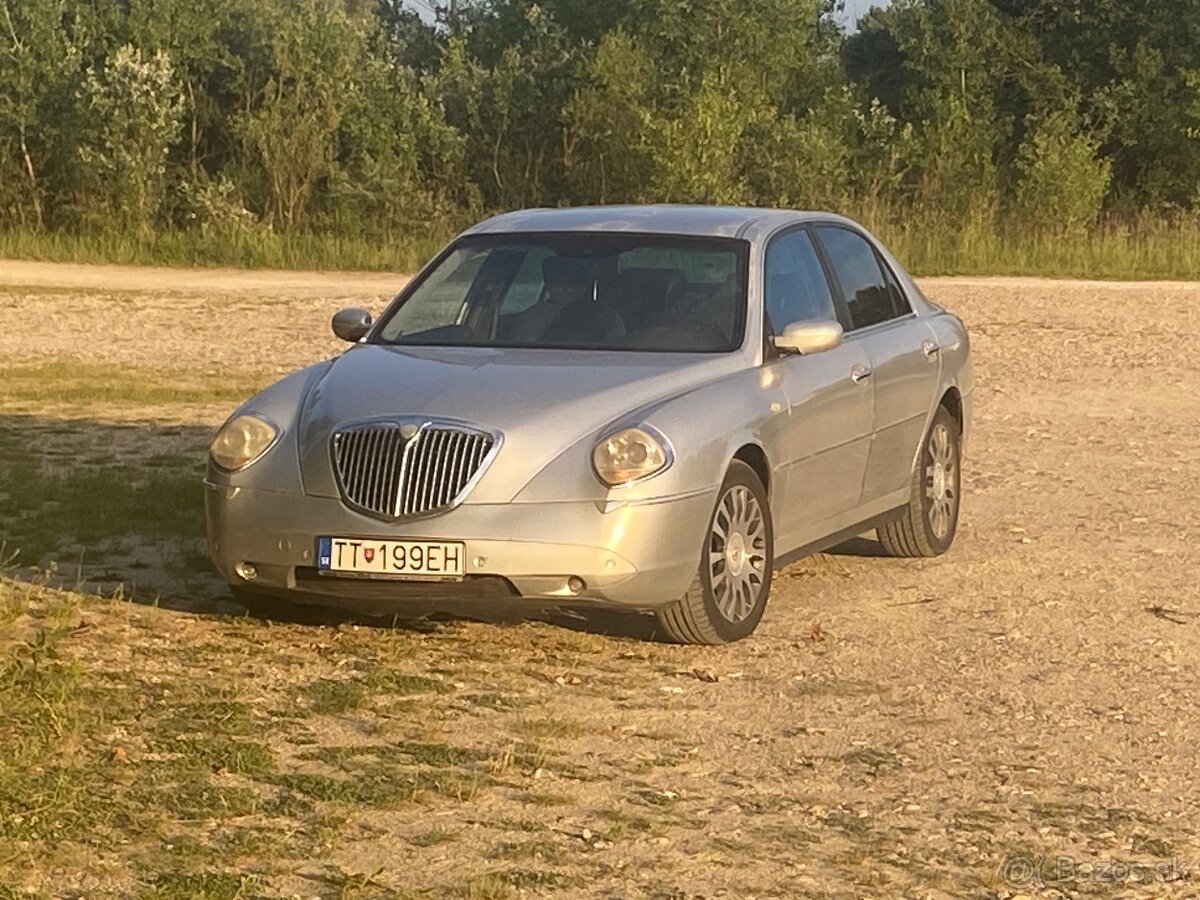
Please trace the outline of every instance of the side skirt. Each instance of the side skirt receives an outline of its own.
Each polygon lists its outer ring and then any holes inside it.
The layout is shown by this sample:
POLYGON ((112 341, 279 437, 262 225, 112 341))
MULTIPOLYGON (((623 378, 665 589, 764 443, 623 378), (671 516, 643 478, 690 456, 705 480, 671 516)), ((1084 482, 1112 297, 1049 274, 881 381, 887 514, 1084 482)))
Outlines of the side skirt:
POLYGON ((777 570, 801 559, 821 552, 846 541, 862 533, 876 528, 900 518, 906 510, 906 506, 901 506, 867 519, 786 553, 775 559, 773 568, 777 570))

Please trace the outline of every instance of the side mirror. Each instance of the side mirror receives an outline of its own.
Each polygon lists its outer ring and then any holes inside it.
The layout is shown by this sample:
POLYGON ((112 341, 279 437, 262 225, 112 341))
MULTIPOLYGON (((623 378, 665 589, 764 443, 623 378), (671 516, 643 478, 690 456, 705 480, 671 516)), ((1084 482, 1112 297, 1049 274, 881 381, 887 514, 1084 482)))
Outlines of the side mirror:
POLYGON ((342 309, 335 314, 332 320, 332 329, 335 335, 346 342, 356 343, 368 333, 372 323, 372 316, 366 309, 350 307, 342 309))
POLYGON ((781 352, 791 352, 806 355, 833 349, 841 343, 843 332, 842 325, 833 321, 799 321, 788 324, 774 339, 774 346, 781 352))

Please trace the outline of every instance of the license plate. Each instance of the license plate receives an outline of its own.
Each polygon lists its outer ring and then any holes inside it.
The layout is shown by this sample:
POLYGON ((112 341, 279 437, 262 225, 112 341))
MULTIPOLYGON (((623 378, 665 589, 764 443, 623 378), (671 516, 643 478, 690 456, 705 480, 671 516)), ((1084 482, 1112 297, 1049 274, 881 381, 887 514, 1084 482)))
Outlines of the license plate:
POLYGON ((460 542, 449 542, 323 537, 318 540, 318 570, 322 572, 398 577, 462 577, 465 570, 465 545, 460 542))

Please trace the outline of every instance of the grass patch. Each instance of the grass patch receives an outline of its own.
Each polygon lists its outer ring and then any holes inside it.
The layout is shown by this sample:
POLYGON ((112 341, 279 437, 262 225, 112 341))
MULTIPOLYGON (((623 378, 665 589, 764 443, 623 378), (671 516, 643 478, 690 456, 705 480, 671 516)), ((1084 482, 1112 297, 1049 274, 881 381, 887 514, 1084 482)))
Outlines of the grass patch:
POLYGON ((469 764, 479 759, 480 755, 472 750, 441 743, 401 742, 394 744, 338 747, 332 746, 319 747, 301 754, 301 759, 312 759, 336 765, 342 765, 352 761, 366 759, 372 761, 405 763, 436 768, 469 764))
POLYGON ((290 772, 266 776, 261 780, 317 801, 383 807, 419 801, 426 795, 440 796, 463 801, 471 800, 484 788, 491 784, 491 778, 482 772, 467 769, 437 768, 413 769, 392 764, 373 758, 362 759, 362 764, 347 771, 346 777, 339 777, 303 772, 290 772))
MULTIPOLYGON (((201 539, 204 535, 203 511, 202 457, 184 462, 172 470, 129 464, 78 465, 76 450, 64 454, 56 441, 31 429, 20 427, 0 431, 0 495, 3 499, 3 526, 9 553, 17 553, 21 564, 32 565, 59 552, 67 544, 87 546, 109 537, 135 533, 148 540, 201 539), (61 466, 54 463, 60 455, 72 460, 61 466)), ((111 458, 111 446, 102 450, 111 458)))
POLYGON ((454 689, 452 685, 436 679, 394 671, 384 666, 376 665, 357 678, 343 679, 322 678, 314 680, 301 688, 300 694, 312 713, 334 715, 342 714, 363 708, 371 700, 382 695, 411 695, 425 693, 451 693, 454 689))
POLYGON ((487 874, 466 879, 457 895, 468 900, 505 900, 513 895, 513 889, 503 874, 487 874))
POLYGON ((367 680, 371 687, 382 692, 406 695, 424 693, 446 694, 454 691, 453 685, 439 679, 399 672, 381 667, 373 671, 367 680))
MULTIPOLYGON (((107 724, 107 713, 82 681, 82 667, 60 658, 58 645, 70 632, 70 628, 36 626, 28 639, 10 646, 0 660, 0 744, 5 750, 0 756, 0 843, 22 841, 48 845, 81 837, 113 820, 116 813, 108 783, 96 770, 104 768, 97 735, 107 724)), ((42 607, 41 616, 51 618, 55 610, 42 607)), ((51 595, 51 605, 65 602, 57 595, 51 595)), ((0 591, 16 590, 8 584, 0 584, 0 591)))
POLYGON ((342 803, 371 806, 386 806, 413 801, 418 789, 415 777, 381 777, 377 775, 349 778, 340 778, 308 773, 286 773, 269 778, 269 782, 320 802, 342 803))
POLYGON ((368 697, 367 685, 360 681, 321 678, 309 683, 301 688, 301 695, 312 713, 320 715, 337 715, 359 709, 364 705, 368 697))
POLYGON ((192 873, 163 873, 155 878, 149 891, 142 895, 146 900, 240 900, 255 893, 257 886, 257 879, 232 873, 216 872, 192 873))
MULTIPOLYGON (((948 274, 1021 275, 1104 278, 1193 278, 1200 269, 1200 227, 1190 220, 1148 216, 1132 221, 1109 220, 1076 237, 1066 239, 982 223, 946 225, 927 215, 883 208, 847 211, 876 232, 911 272, 925 276, 948 274)), ((413 271, 432 256, 451 234, 436 232, 414 238, 412 234, 373 238, 317 232, 255 230, 231 233, 168 230, 149 234, 85 234, 9 229, 0 231, 0 258, 86 263, 335 270, 413 271)))
POLYGON ((211 770, 259 777, 275 771, 275 760, 272 751, 266 745, 250 742, 233 740, 223 737, 187 737, 161 743, 162 749, 179 754, 188 762, 211 770))
POLYGON ((0 257, 64 262, 183 266, 229 266, 257 268, 413 271, 440 248, 450 234, 433 233, 415 238, 410 234, 374 237, 296 231, 276 232, 267 229, 229 233, 171 230, 142 235, 113 233, 75 234, 60 232, 37 232, 8 229, 0 232, 0 257))
MULTIPOLYGON (((213 700, 177 703, 159 721, 159 731, 182 734, 192 731, 233 736, 246 736, 258 730, 251 716, 249 705, 244 702, 218 698, 213 700)), ((224 648, 215 648, 206 654, 210 656, 224 648)))
POLYGON ((578 723, 562 719, 548 717, 539 719, 525 719, 519 723, 518 730, 524 735, 531 738, 570 738, 577 737, 584 731, 578 723))
POLYGON ((261 799, 255 791, 242 787, 214 786, 204 774, 194 773, 187 777, 171 784, 169 789, 151 792, 146 798, 148 803, 162 803, 162 808, 178 820, 190 822, 225 819, 251 815, 258 811, 261 805, 261 799))
POLYGON ((185 373, 134 367, 118 367, 102 364, 71 361, 0 367, 0 401, 10 403, 86 405, 93 404, 138 406, 184 404, 237 404, 265 386, 262 378, 225 372, 218 378, 204 379, 185 373))
POLYGON ((866 224, 872 228, 909 270, 922 276, 948 275, 1039 276, 1103 279, 1195 279, 1200 269, 1200 226, 1193 221, 1173 221, 1150 217, 1132 223, 1113 221, 1094 227, 1090 232, 1066 239, 1030 231, 1009 232, 986 224, 956 223, 958 227, 949 228, 920 221, 920 217, 873 223, 868 215, 866 224))
POLYGON ((474 877, 467 880, 460 889, 460 896, 472 900, 503 900, 517 893, 524 894, 531 890, 551 890, 557 892, 577 891, 587 884, 586 878, 557 871, 515 868, 474 877))

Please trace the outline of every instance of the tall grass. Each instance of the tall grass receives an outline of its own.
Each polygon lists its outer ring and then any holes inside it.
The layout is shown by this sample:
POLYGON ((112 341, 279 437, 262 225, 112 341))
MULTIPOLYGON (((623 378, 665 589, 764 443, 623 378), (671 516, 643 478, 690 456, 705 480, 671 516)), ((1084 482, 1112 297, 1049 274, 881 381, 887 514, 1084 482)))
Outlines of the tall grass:
POLYGON ((448 236, 441 233, 375 238, 342 234, 256 230, 227 233, 192 231, 163 231, 140 235, 116 233, 82 234, 54 231, 0 230, 0 258, 63 262, 177 266, 341 270, 412 271, 435 252, 448 236))
POLYGON ((967 225, 958 231, 947 228, 923 228, 917 225, 879 226, 877 233, 910 270, 919 275, 995 275, 1064 277, 1106 280, 1200 280, 1200 225, 1190 222, 1172 223, 1164 221, 1143 221, 1133 227, 1117 222, 1107 223, 1080 235, 1054 235, 1020 230, 1011 226, 1004 229, 967 225))
MULTIPOLYGON (((998 227, 989 223, 932 223, 917 217, 867 216, 863 218, 916 275, 1017 275, 1107 279, 1200 279, 1200 221, 1144 218, 1133 223, 1108 221, 1085 233, 1071 236, 1041 234, 1010 225, 998 227)), ((332 233, 249 231, 229 234, 193 231, 164 231, 141 236, 125 234, 77 234, 61 232, 0 231, 0 258, 90 263, 336 270, 413 271, 436 251, 449 235, 436 230, 418 235, 399 235, 383 239, 332 233)))

